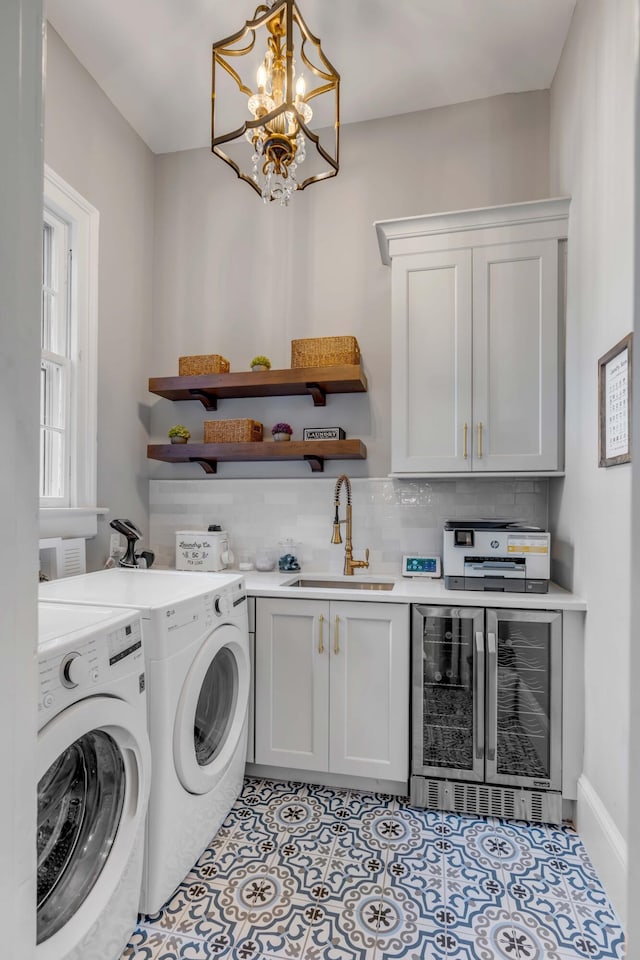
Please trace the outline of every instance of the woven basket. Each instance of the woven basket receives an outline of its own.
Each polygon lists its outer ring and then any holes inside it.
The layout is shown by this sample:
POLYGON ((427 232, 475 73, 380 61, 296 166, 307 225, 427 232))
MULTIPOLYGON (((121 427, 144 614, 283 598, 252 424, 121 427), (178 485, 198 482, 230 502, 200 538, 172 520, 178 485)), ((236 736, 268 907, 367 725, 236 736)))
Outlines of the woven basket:
POLYGON ((292 340, 291 345, 291 368, 308 367, 317 367, 360 363, 360 350, 356 338, 352 336, 341 336, 337 337, 329 337, 292 340))
POLYGON ((228 373, 230 368, 229 361, 221 355, 215 354, 210 355, 204 355, 184 356, 179 358, 179 376, 194 376, 206 374, 228 373))
POLYGON ((263 441, 263 424, 250 419, 231 419, 227 420, 204 421, 204 443, 246 442, 253 441, 263 441))

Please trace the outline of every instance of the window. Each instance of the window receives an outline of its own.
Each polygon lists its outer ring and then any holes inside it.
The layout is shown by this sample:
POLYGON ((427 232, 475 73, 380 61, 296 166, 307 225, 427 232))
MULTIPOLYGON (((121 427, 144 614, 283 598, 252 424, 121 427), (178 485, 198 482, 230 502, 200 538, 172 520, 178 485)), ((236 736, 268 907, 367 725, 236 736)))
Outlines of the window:
POLYGON ((40 422, 40 536, 90 536, 96 533, 96 508, 97 336, 97 265, 98 211, 49 168, 45 168, 42 251, 41 379, 40 422))
POLYGON ((71 305, 70 294, 71 286, 72 252, 70 246, 70 225, 45 208, 43 220, 43 265, 41 339, 40 449, 40 498, 43 506, 70 506, 70 459, 68 453, 71 422, 71 384, 73 372, 71 358, 71 305))

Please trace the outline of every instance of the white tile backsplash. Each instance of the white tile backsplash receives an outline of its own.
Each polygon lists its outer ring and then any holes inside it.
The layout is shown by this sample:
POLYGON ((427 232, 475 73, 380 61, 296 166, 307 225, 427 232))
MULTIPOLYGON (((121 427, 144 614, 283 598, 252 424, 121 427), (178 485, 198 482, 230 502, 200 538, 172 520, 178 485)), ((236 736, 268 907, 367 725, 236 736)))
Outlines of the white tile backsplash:
MULTIPOLYGON (((158 565, 172 567, 175 561, 175 530, 206 530, 209 524, 218 523, 228 532, 233 553, 254 552, 258 547, 276 547, 280 538, 289 537, 300 543, 302 563, 309 571, 329 571, 336 567, 336 549, 331 544, 335 479, 314 477, 308 479, 150 480, 150 537, 158 565)), ((442 528, 446 518, 506 517, 523 520, 546 530, 548 519, 548 480, 406 480, 382 478, 353 478, 352 487, 354 557, 361 559, 367 546, 370 550, 370 572, 381 574, 398 574, 403 553, 411 552, 442 552, 442 528)), ((343 518, 347 492, 343 488, 340 513, 343 518)))

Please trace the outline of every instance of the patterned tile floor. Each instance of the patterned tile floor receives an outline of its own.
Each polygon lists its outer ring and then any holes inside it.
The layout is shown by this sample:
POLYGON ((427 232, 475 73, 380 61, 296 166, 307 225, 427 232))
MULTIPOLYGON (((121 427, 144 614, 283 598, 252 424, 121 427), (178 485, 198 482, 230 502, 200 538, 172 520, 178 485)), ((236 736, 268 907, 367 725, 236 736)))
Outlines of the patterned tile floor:
POLYGON ((414 809, 405 800, 384 795, 248 778, 240 799, 194 868, 159 914, 141 918, 121 960, 263 960, 383 960, 400 957, 415 960, 594 960, 623 957, 623 932, 577 834, 568 825, 561 828, 414 809))

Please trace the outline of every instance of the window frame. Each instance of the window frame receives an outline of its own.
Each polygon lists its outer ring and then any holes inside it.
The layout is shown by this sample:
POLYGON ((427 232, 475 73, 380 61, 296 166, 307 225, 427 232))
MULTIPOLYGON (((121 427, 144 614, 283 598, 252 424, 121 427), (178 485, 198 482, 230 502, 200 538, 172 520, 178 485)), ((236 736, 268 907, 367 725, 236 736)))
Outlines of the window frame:
MULTIPOLYGON (((41 346, 41 361, 49 362, 62 369, 64 387, 59 396, 62 409, 61 424, 56 425, 49 423, 43 426, 41 414, 41 458, 42 454, 42 427, 62 436, 63 488, 61 497, 40 497, 40 507, 71 507, 71 464, 72 448, 69 444, 73 438, 72 378, 74 372, 70 341, 72 319, 70 314, 71 298, 69 283, 71 272, 71 225, 53 212, 49 206, 44 207, 43 226, 47 228, 48 237, 45 242, 43 229, 43 261, 48 260, 47 278, 43 277, 43 313, 45 296, 49 296, 49 317, 50 339, 54 341, 51 350, 41 346), (53 310, 54 298, 59 302, 53 310)), ((42 460, 39 469, 42 475, 42 460)))
POLYGON ((97 514, 105 512, 97 507, 97 439, 98 259, 99 211, 45 163, 43 201, 43 223, 46 210, 67 224, 72 261, 69 295, 70 311, 69 351, 71 376, 68 440, 66 453, 69 465, 69 485, 64 504, 40 499, 40 536, 94 536, 97 532, 97 514))

